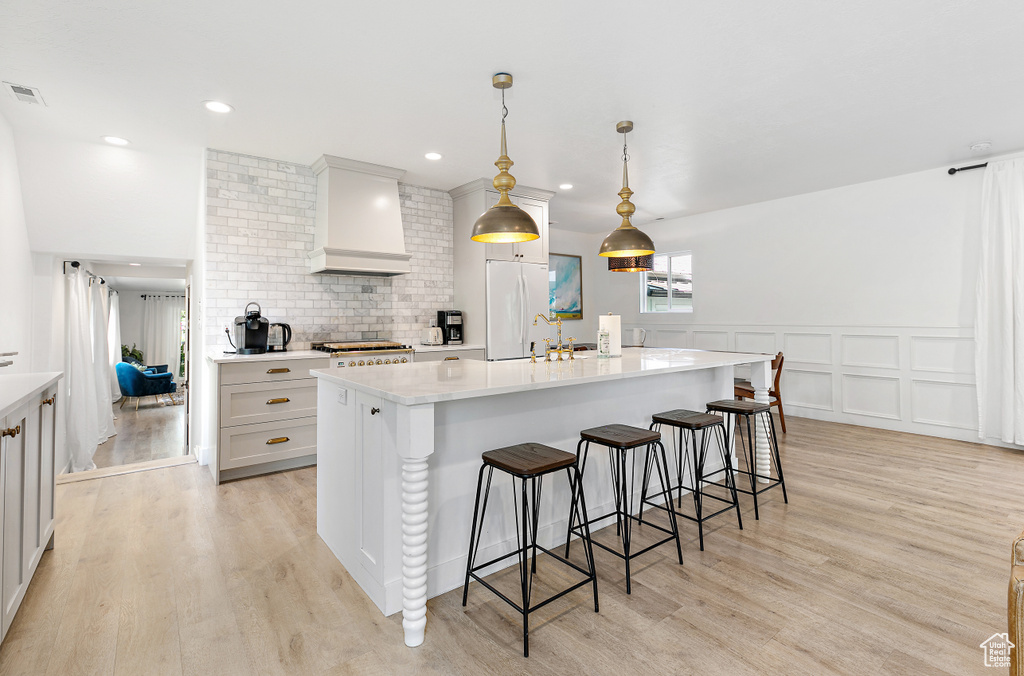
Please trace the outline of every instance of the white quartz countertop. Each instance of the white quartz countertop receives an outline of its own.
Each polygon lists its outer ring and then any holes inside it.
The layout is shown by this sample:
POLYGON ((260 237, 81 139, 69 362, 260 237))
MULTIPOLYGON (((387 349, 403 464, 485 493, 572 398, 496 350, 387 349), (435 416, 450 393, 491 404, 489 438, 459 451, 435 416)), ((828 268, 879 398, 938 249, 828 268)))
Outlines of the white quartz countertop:
POLYGON ((330 358, 329 353, 315 350, 305 350, 274 352, 268 352, 263 354, 249 355, 226 354, 221 350, 212 351, 207 354, 207 359, 214 363, 255 362, 261 361, 276 360, 310 359, 317 358, 330 358))
POLYGON ((413 363, 399 368, 385 369, 311 369, 314 376, 404 405, 414 405, 605 381, 750 363, 770 361, 774 355, 720 352, 683 349, 625 348, 620 358, 601 359, 592 351, 582 357, 578 352, 574 361, 531 363, 529 359, 490 362, 470 360, 413 363))
POLYGON ((445 351, 468 350, 486 350, 485 345, 477 345, 470 344, 466 345, 415 345, 414 348, 415 352, 430 352, 445 351))
POLYGON ((62 377, 63 372, 41 372, 20 374, 0 375, 0 418, 5 417, 14 410, 22 405, 57 381, 62 377))

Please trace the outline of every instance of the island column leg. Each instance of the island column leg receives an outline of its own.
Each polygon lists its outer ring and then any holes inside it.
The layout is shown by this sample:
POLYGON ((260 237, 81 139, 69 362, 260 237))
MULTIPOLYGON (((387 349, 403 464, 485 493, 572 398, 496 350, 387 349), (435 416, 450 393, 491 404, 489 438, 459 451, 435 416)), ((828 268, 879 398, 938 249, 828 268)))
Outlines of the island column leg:
POLYGON ((434 451, 434 412, 433 403, 415 406, 398 406, 397 448, 402 464, 401 498, 402 502, 402 558, 403 624, 405 644, 411 648, 423 644, 426 624, 428 520, 428 458, 434 451))
MULTIPOLYGON (((756 471, 759 477, 766 477, 771 475, 770 450, 768 432, 760 414, 755 419, 755 447, 756 451, 755 462, 756 471)), ((754 400, 760 403, 769 404, 768 388, 771 375, 770 362, 751 363, 751 381, 754 391, 754 400)), ((758 483, 768 483, 768 479, 758 477, 758 483)))

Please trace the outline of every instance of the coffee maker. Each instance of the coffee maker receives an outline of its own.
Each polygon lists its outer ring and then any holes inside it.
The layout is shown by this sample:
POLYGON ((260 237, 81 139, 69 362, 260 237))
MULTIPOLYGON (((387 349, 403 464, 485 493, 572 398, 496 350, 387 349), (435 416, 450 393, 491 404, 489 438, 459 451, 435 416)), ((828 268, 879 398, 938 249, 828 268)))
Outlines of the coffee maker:
POLYGON ((244 316, 235 317, 233 329, 233 339, 229 334, 229 341, 236 350, 236 354, 243 355, 262 354, 267 352, 269 327, 269 321, 261 315, 261 308, 257 302, 249 302, 244 311, 244 316), (250 310, 250 306, 255 306, 255 310, 250 310))
POLYGON ((462 312, 457 310, 437 311, 437 325, 441 330, 444 344, 449 345, 459 345, 463 344, 463 329, 462 312))

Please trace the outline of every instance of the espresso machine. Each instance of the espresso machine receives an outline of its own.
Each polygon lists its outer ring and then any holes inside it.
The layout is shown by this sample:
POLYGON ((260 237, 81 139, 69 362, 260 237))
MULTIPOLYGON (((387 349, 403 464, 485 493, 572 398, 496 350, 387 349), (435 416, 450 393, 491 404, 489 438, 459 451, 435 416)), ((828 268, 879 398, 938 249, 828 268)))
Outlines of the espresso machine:
POLYGON ((229 341, 239 355, 263 354, 267 352, 269 327, 269 321, 261 315, 261 308, 257 302, 249 302, 244 311, 244 315, 235 318, 232 332, 228 334, 229 341), (255 310, 250 310, 250 306, 255 306, 255 310))
POLYGON ((442 310, 437 312, 437 325, 441 330, 444 345, 459 345, 463 344, 463 321, 462 312, 458 310, 442 310))

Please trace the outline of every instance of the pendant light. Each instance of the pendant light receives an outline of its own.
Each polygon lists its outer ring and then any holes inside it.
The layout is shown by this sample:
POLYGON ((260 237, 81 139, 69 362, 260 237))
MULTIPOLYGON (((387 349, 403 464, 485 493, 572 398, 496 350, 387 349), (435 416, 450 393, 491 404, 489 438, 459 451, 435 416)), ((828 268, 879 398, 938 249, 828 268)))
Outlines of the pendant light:
POLYGON ((655 249, 652 239, 631 224, 630 217, 635 211, 635 206, 629 201, 633 192, 628 185, 628 147, 624 136, 633 129, 633 123, 629 121, 621 121, 616 126, 616 131, 624 135, 623 155, 623 186, 618 194, 622 200, 615 210, 622 218, 622 224, 604 239, 598 255, 609 258, 609 271, 652 271, 655 249))
POLYGON ((492 86, 502 91, 502 112, 500 156, 494 164, 500 170, 493 180, 493 186, 500 194, 498 202, 480 216, 476 221, 472 229, 471 240, 488 243, 518 243, 537 239, 541 236, 538 227, 532 217, 509 200, 508 193, 516 184, 515 178, 507 171, 514 164, 507 154, 505 126, 505 119, 508 113, 504 100, 504 90, 510 88, 513 83, 512 75, 505 73, 497 73, 492 78, 492 86))

